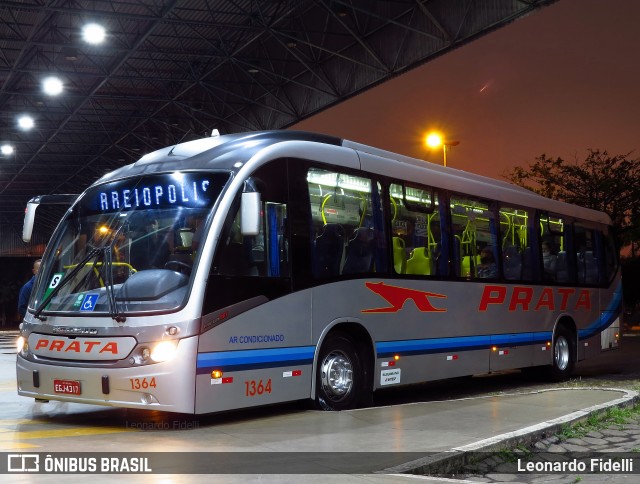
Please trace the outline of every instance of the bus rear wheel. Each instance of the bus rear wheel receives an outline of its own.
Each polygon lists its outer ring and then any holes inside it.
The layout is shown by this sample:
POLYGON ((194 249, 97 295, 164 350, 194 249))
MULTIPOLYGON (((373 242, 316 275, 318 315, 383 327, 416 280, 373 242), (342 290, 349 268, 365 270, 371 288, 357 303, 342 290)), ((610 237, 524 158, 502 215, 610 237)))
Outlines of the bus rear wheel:
POLYGON ((362 359, 355 346, 349 337, 341 333, 329 335, 322 346, 318 361, 316 384, 316 406, 323 410, 331 410, 335 411, 356 408, 360 402, 363 386, 362 359))
POLYGON ((573 335, 571 331, 564 326, 560 326, 557 330, 554 338, 553 349, 553 355, 552 364, 549 370, 549 375, 552 381, 564 381, 569 378, 574 368, 576 359, 576 353, 573 335))

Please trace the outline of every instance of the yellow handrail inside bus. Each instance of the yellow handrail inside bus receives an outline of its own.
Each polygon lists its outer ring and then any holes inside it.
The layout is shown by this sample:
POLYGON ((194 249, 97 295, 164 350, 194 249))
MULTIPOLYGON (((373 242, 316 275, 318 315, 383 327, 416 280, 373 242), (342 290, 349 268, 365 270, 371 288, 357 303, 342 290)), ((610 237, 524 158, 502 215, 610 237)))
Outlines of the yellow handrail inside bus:
MULTIPOLYGON (((97 268, 105 264, 102 262, 92 263, 94 262, 88 262, 85 266, 91 266, 100 284, 100 287, 105 287, 104 282, 97 268)), ((118 266, 127 267, 132 274, 138 271, 128 263, 124 262, 112 262, 112 266, 118 266)), ((62 266, 66 270, 76 268, 78 264, 71 264, 73 265, 68 265, 62 266)))

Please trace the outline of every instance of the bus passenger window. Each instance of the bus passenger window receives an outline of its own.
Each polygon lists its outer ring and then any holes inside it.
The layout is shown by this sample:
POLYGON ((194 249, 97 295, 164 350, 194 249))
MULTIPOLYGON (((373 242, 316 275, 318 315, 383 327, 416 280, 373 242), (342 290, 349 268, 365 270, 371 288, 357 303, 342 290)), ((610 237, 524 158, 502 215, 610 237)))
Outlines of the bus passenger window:
POLYGON ((567 252, 565 232, 565 223, 562 218, 545 214, 540 215, 540 256, 542 263, 543 277, 543 281, 552 282, 570 282, 571 278, 570 263, 567 252))
POLYGON ((397 184, 390 184, 390 206, 392 223, 393 265, 396 274, 404 274, 425 276, 438 275, 441 236, 440 215, 437 209, 437 195, 429 188, 397 184))
POLYGON ((600 279, 596 248, 596 231, 576 223, 574 226, 574 246, 576 249, 578 284, 594 285, 598 283, 600 279))
POLYGON ((609 230, 605 232, 601 233, 601 240, 602 238, 604 247, 599 251, 600 254, 604 253, 604 267, 606 280, 599 282, 607 282, 614 276, 618 269, 619 265, 618 252, 613 235, 609 230))
POLYGON ((328 278, 342 275, 367 273, 385 271, 387 266, 386 244, 384 235, 381 196, 382 186, 378 183, 373 183, 370 179, 352 175, 311 168, 307 175, 312 225, 312 270, 315 278, 328 278))
POLYGON ((535 270, 534 263, 534 255, 529 234, 529 223, 531 220, 531 215, 529 210, 520 208, 506 207, 502 206, 499 211, 503 274, 506 280, 519 280, 530 281, 537 280, 538 271, 535 270))
MULTIPOLYGON (((450 200, 453 240, 453 257, 455 269, 455 275, 459 277, 472 278, 497 277, 497 270, 488 272, 486 263, 482 261, 482 250, 486 249, 490 254, 494 264, 498 259, 497 243, 498 237, 493 208, 491 202, 464 198, 453 195, 450 200)), ((488 260, 489 254, 484 259, 488 260)))

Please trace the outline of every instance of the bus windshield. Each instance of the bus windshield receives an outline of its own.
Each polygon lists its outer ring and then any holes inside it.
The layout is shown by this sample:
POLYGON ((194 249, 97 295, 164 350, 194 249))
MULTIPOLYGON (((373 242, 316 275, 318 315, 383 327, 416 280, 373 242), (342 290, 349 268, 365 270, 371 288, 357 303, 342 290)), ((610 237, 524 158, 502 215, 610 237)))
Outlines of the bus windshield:
POLYGON ((139 312, 162 311, 179 308, 184 302, 206 220, 229 177, 228 173, 194 173, 188 172, 156 175, 124 179, 92 187, 87 190, 65 217, 52 238, 41 268, 41 282, 34 297, 36 316, 43 312, 80 312, 87 315, 108 313, 121 315, 139 312))

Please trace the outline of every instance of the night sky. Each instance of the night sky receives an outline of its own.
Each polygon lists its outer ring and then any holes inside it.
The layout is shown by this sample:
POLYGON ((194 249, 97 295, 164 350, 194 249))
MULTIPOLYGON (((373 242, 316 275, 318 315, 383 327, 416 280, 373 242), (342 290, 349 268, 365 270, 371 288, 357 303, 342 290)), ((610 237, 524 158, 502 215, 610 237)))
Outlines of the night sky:
POLYGON ((326 133, 442 164, 442 150, 432 151, 423 145, 423 135, 431 128, 439 129, 461 143, 449 151, 446 162, 450 166, 498 178, 510 167, 530 163, 540 154, 568 159, 584 159, 588 148, 607 150, 612 154, 624 154, 633 151, 632 159, 640 156, 640 104, 640 0, 560 0, 553 4, 407 73, 298 124, 292 128, 326 133))

